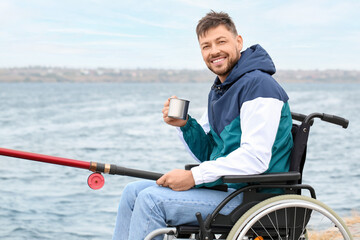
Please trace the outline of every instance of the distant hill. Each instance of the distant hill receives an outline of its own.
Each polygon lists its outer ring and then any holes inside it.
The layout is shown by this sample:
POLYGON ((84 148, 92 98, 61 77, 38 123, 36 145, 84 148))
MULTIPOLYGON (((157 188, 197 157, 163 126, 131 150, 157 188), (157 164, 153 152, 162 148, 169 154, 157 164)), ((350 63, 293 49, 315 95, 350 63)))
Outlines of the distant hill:
MULTIPOLYGON (((78 68, 44 67, 38 67, 7 68, 0 68, 0 82, 150 82, 212 82, 216 76, 207 69, 201 70, 190 70, 152 69, 125 69, 103 68, 78 68)), ((312 82, 335 83, 360 83, 360 71, 338 70, 278 70, 274 77, 280 82, 312 82)))

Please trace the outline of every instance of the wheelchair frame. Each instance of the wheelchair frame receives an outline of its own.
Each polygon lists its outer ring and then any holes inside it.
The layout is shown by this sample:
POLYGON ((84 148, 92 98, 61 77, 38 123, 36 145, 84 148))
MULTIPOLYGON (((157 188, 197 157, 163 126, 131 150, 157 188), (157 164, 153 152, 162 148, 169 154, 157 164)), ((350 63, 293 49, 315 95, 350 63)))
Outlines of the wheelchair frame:
MULTIPOLYGON (((191 239, 201 240, 220 239, 253 239, 257 240, 270 239, 283 239, 282 235, 287 239, 308 239, 306 225, 310 219, 310 215, 315 211, 329 218, 334 225, 338 227, 344 239, 352 239, 351 234, 342 220, 328 207, 316 199, 315 191, 310 185, 302 184, 302 173, 306 158, 307 143, 310 130, 315 118, 319 118, 324 121, 342 126, 344 128, 348 127, 349 121, 343 118, 337 116, 321 113, 314 113, 307 115, 300 114, 292 112, 292 119, 302 122, 299 124, 293 123, 292 131, 294 144, 290 157, 290 168, 289 172, 279 173, 268 173, 257 175, 235 176, 226 176, 222 177, 223 183, 247 183, 247 186, 237 190, 225 198, 204 220, 200 213, 195 214, 200 226, 181 226, 171 227, 155 230, 144 239, 149 240, 159 235, 166 234, 164 239, 189 239, 189 237, 196 237, 191 239), (243 202, 228 215, 224 215, 220 214, 221 209, 232 199, 239 194, 243 194, 243 202), (294 218, 293 223, 294 227, 289 230, 285 230, 282 226, 290 224, 286 217, 294 218), (259 191, 266 189, 282 189, 283 193, 264 193, 259 191), (259 222, 270 238, 258 234, 255 230, 260 229, 259 222), (311 197, 306 197, 301 195, 301 190, 307 190, 311 197), (282 227, 276 228, 274 222, 282 227), (263 225, 269 226, 269 232, 263 225), (278 220, 278 213, 281 217, 278 220), (220 238, 214 237, 220 235, 220 238)), ((218 186, 216 190, 226 190, 227 184, 223 186, 218 186)), ((189 169, 195 165, 187 165, 185 169, 189 169)))

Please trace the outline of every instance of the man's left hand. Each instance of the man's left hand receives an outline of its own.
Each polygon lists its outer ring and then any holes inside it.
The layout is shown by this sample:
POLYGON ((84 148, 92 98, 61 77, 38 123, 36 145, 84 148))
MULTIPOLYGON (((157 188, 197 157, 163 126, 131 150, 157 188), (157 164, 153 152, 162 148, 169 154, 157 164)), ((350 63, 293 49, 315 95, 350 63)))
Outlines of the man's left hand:
POLYGON ((156 181, 157 184, 164 187, 168 187, 175 191, 184 191, 188 190, 194 186, 195 186, 195 182, 191 171, 189 170, 175 169, 165 174, 156 181))

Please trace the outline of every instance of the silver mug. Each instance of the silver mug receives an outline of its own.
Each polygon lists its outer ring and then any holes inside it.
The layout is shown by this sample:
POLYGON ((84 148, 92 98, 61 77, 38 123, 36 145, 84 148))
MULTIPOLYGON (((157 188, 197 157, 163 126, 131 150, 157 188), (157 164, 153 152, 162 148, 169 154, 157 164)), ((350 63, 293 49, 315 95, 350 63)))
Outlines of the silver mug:
POLYGON ((177 119, 181 119, 186 120, 187 118, 188 109, 190 101, 183 99, 174 98, 170 98, 169 109, 168 113, 168 117, 169 117, 177 119))

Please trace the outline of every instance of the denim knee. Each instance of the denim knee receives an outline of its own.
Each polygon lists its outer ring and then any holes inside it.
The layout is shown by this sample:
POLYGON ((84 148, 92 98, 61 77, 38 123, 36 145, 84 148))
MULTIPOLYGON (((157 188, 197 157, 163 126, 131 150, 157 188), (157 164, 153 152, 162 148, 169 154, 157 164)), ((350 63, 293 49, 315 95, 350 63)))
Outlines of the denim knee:
POLYGON ((132 182, 128 184, 127 184, 122 193, 120 204, 120 208, 122 204, 126 204, 128 206, 132 209, 139 194, 142 191, 148 187, 153 185, 157 185, 152 181, 135 181, 137 182, 132 182))
POLYGON ((152 187, 150 187, 142 190, 142 191, 138 193, 137 199, 136 201, 140 203, 148 205, 149 208, 151 208, 155 205, 157 204, 155 199, 156 197, 156 188, 159 188, 156 186, 152 187))
POLYGON ((137 197, 137 196, 140 192, 148 187, 152 186, 156 186, 156 184, 154 181, 150 181, 142 180, 144 181, 139 181, 131 182, 128 184, 126 186, 123 191, 122 195, 128 195, 137 197))

